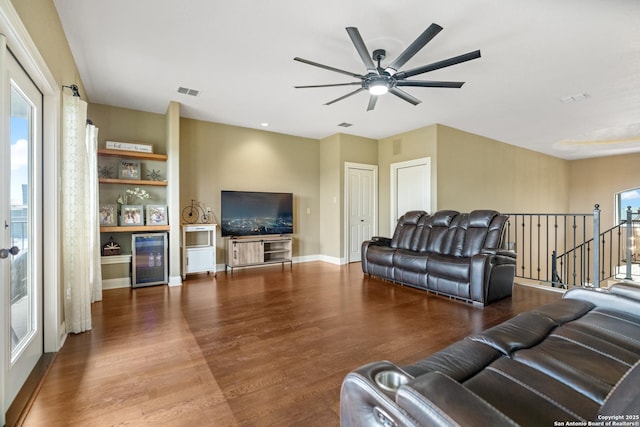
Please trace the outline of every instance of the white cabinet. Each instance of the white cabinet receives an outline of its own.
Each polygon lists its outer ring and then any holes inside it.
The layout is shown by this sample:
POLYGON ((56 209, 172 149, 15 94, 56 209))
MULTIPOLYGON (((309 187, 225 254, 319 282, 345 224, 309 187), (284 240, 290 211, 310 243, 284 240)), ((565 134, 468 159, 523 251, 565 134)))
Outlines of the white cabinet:
POLYGON ((183 280, 186 279, 186 275, 192 273, 212 272, 216 275, 216 224, 186 224, 182 226, 182 274, 183 280))
POLYGON ((242 238, 231 238, 227 241, 226 260, 225 270, 229 268, 239 267, 260 265, 276 263, 290 263, 292 266, 292 238, 287 236, 280 236, 274 237, 260 236, 262 237, 242 238))

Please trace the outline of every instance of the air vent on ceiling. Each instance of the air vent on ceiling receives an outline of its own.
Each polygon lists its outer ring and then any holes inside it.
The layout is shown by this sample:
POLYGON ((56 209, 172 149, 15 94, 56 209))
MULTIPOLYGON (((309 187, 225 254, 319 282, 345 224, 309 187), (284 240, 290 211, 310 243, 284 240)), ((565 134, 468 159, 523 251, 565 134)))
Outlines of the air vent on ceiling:
POLYGON ((582 101, 587 100, 591 96, 587 93, 580 93, 578 94, 565 96, 560 98, 560 101, 564 103, 570 103, 582 101))
POLYGON ((178 89, 178 93, 184 94, 192 96, 198 96, 198 95, 200 91, 198 90, 183 87, 179 87, 178 89))
POLYGON ((351 123, 343 122, 339 124, 338 125, 338 126, 347 128, 348 127, 352 126, 352 124, 351 123))

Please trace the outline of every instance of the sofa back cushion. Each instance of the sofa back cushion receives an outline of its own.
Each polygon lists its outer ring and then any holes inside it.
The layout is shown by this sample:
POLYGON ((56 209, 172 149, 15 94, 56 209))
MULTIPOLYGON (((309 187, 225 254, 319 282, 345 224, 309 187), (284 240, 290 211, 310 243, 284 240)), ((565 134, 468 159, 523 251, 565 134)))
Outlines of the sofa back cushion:
POLYGON ((418 221, 424 216, 428 214, 424 211, 408 211, 399 219, 390 244, 391 248, 402 249, 406 249, 411 250, 413 245, 415 247, 416 243, 414 240, 414 236, 416 232, 418 221))
MULTIPOLYGON (((494 218, 498 216, 498 212, 491 210, 477 210, 469 213, 467 228, 464 234, 464 241, 458 256, 469 257, 479 253, 484 248, 489 248, 493 249, 497 248, 487 246, 489 234, 491 229, 492 240, 494 240, 495 230, 491 228, 494 218)), ((501 233, 501 226, 497 233, 501 233)))
POLYGON ((446 254, 450 251, 455 232, 451 232, 453 226, 455 226, 459 212, 451 210, 443 210, 435 213, 426 220, 418 244, 419 252, 425 252, 441 254, 446 254))

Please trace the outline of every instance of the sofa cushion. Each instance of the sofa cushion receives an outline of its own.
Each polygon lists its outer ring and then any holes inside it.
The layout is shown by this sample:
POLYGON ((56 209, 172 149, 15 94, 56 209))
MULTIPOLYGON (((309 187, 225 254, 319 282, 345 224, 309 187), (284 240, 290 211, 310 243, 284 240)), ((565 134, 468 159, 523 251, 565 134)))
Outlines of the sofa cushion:
POLYGON ((415 272, 420 273, 425 273, 427 266, 427 255, 407 250, 399 249, 394 253, 393 263, 398 269, 402 270, 415 272))
POLYGON ((391 247, 394 248, 406 249, 410 250, 419 219, 427 213, 423 211, 410 211, 406 213, 399 219, 391 241, 391 247))
MULTIPOLYGON (((638 416, 638 408, 640 408, 640 360, 621 379, 614 387, 606 398, 604 403, 600 410, 598 419, 603 420, 618 420, 618 418, 609 418, 612 417, 618 417, 622 415, 634 416, 638 416)), ((632 421, 636 423, 640 420, 636 418, 631 418, 623 421, 632 421)))
POLYGON ((600 405, 572 389, 559 380, 548 376, 541 372, 506 357, 502 357, 491 364, 477 375, 463 384, 468 389, 486 401, 492 406, 520 425, 542 426, 549 425, 547 420, 552 419, 566 421, 585 421, 585 415, 590 419, 595 419, 600 405))
POLYGON ((492 221, 499 213, 495 211, 483 210, 471 212, 468 217, 468 224, 466 232, 464 234, 464 244, 461 252, 461 256, 466 257, 470 257, 476 254, 480 253, 481 249, 485 248, 485 242, 489 233, 489 227, 492 221))
POLYGON ((448 255, 429 254, 426 258, 426 268, 430 275, 434 275, 445 278, 468 282, 470 267, 469 259, 461 258, 448 255))
POLYGON ((454 220, 459 214, 457 211, 445 210, 443 211, 439 211, 433 214, 426 223, 425 227, 429 227, 427 239, 420 242, 425 245, 419 248, 421 252, 425 252, 439 254, 444 254, 449 253, 454 234, 449 230, 454 220))
POLYGON ((516 360, 561 381, 578 392, 600 404, 602 404, 608 393, 630 367, 629 365, 602 354, 596 349, 589 348, 578 342, 574 342, 552 335, 533 348, 516 352, 511 356, 516 360))

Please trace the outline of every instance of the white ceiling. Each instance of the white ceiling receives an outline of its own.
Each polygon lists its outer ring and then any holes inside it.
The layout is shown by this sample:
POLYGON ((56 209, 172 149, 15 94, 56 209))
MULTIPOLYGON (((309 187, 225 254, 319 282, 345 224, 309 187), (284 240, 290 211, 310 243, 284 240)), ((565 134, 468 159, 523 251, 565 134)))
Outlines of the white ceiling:
POLYGON ((181 115, 185 117, 319 139, 340 132, 378 139, 437 123, 567 159, 640 152, 640 0, 330 0, 316 1, 286 0, 132 0, 54 0, 90 102, 164 114, 170 100, 181 102, 181 115), (368 93, 363 92, 329 106, 323 104, 355 89, 351 87, 294 89, 294 85, 352 82, 352 78, 292 60, 296 56, 363 75, 366 71, 344 27, 357 26, 369 50, 387 49, 386 65, 433 22, 445 28, 402 68, 408 69, 480 49, 482 58, 414 77, 414 79, 466 81, 461 89, 427 88, 405 88, 423 102, 416 107, 388 93, 379 99, 374 111, 367 112, 368 93), (180 86, 200 90, 197 98, 177 93, 180 86), (583 101, 564 103, 560 98, 588 94, 583 101), (354 125, 346 129, 336 126, 343 121, 354 125))

